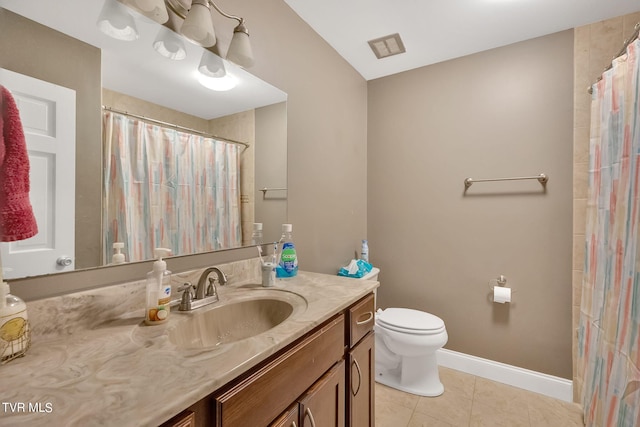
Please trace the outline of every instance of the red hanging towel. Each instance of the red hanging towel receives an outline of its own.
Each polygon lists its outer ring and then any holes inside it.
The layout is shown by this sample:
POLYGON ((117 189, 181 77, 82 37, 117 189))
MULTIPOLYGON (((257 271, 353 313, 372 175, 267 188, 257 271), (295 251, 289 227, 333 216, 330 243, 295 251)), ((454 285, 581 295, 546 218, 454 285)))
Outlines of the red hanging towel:
POLYGON ((17 106, 10 92, 4 87, 0 85, 0 202, 0 241, 8 242, 27 239, 37 234, 38 230, 29 197, 30 184, 29 179, 29 161, 24 134, 17 106))

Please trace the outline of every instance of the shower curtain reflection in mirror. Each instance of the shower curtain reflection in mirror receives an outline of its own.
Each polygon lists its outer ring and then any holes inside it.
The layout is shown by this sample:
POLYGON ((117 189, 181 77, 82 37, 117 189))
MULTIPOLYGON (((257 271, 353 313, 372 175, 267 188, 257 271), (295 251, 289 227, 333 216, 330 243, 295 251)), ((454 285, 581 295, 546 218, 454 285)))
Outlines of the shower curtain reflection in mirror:
POLYGON ((240 152, 242 148, 237 145, 149 123, 121 114, 105 111, 103 115, 104 166, 103 193, 103 242, 104 264, 111 263, 113 242, 123 242, 126 262, 153 259, 153 248, 164 247, 171 249, 173 255, 183 255, 241 246, 240 177, 240 152))

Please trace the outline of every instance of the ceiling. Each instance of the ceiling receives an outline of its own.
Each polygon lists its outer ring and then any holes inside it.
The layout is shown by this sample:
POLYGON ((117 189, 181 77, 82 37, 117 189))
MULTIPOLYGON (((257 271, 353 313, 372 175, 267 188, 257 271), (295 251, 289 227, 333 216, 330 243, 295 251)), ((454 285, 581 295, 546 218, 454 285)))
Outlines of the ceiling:
POLYGON ((367 80, 373 79, 533 38, 634 12, 640 11, 640 0, 346 0, 285 0, 285 2, 367 80), (407 52, 378 60, 366 41, 399 32, 407 52))
POLYGON ((102 59, 102 83, 105 88, 129 95, 208 120, 287 100, 285 93, 229 62, 225 61, 227 72, 238 80, 238 85, 230 91, 218 92, 203 88, 197 80, 197 69, 204 49, 191 43, 185 43, 187 58, 181 61, 175 61, 162 57, 151 47, 159 30, 159 25, 133 12, 140 35, 138 40, 131 42, 112 39, 99 31, 95 23, 106 0, 0 0, 0 6, 101 49, 102 59))

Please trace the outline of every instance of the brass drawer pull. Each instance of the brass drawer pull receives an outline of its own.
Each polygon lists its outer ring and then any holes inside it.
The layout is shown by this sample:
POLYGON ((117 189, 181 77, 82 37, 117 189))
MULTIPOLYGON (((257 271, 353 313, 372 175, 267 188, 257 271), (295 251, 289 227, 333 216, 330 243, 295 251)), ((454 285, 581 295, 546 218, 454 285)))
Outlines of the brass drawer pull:
POLYGON ((355 365, 358 375, 358 385, 356 390, 354 392, 353 385, 353 380, 352 378, 351 385, 351 391, 353 396, 357 395, 361 386, 362 378, 361 371, 358 363, 356 359, 354 358, 351 366, 355 365))
POLYGON ((305 416, 308 416, 310 420, 311 424, 311 427, 316 427, 314 419, 311 411, 310 408, 306 408, 305 411, 305 416))
POLYGON ((360 320, 356 321, 356 325, 363 325, 368 323, 372 321, 374 317, 374 316, 373 312, 370 311, 364 314, 368 315, 367 316, 367 318, 363 320, 360 320))

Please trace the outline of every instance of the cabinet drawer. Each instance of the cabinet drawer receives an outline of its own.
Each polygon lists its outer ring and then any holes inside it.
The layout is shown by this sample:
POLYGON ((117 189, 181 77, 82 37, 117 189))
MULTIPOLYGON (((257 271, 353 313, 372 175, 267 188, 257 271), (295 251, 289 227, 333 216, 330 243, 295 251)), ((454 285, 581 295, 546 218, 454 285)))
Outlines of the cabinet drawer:
POLYGON ((344 334, 345 326, 344 315, 340 314, 328 322, 318 330, 254 373, 237 384, 227 391, 217 396, 215 400, 217 426, 232 427, 261 426, 267 425, 290 406, 295 400, 344 355, 344 334))
POLYGON ((348 343, 350 348, 359 342, 367 333, 373 329, 374 323, 374 294, 369 294, 369 295, 357 303, 348 310, 349 334, 349 341, 348 343))

